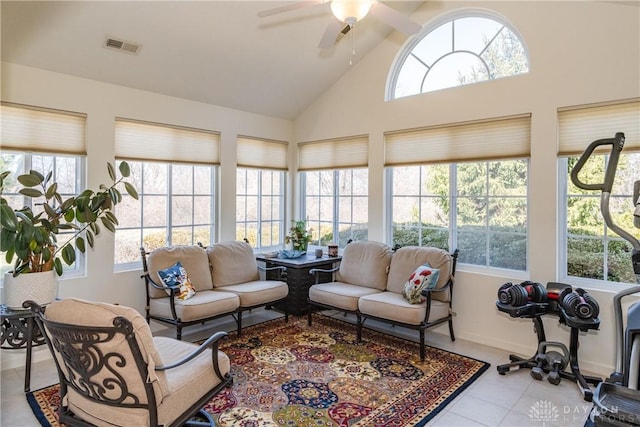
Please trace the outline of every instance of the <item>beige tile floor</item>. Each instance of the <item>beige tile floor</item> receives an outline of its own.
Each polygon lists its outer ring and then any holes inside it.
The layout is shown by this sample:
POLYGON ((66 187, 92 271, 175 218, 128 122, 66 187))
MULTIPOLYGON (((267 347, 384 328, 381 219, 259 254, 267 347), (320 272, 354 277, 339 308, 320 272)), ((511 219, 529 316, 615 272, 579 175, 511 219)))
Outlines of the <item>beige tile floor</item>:
MULTIPOLYGON (((528 369, 510 372, 502 376, 497 373, 496 366, 508 361, 509 352, 458 339, 452 343, 447 336, 433 333, 427 333, 427 344, 488 362, 492 365, 485 373, 429 422, 429 426, 509 426, 562 427, 583 426, 592 405, 584 400, 576 384, 564 378, 558 386, 550 385, 546 380, 540 381, 533 380, 528 369)), ((0 427, 26 427, 39 425, 28 405, 23 391, 24 379, 24 368, 2 370, 0 389, 0 427)), ((32 370, 31 389, 35 390, 58 381, 52 361, 34 363, 32 370)), ((230 318, 205 325, 203 330, 185 329, 185 340, 196 340, 209 335, 207 330, 233 330, 235 325, 230 318)), ((245 315, 243 321, 245 325, 255 324, 281 315, 275 312, 259 309, 245 315)), ((367 326, 376 329, 392 328, 391 333, 413 340, 417 339, 417 332, 399 327, 392 327, 381 323, 367 322, 367 326)), ((163 330, 162 335, 173 336, 173 331, 163 330)), ((328 312, 327 313, 345 319, 342 313, 328 312)))

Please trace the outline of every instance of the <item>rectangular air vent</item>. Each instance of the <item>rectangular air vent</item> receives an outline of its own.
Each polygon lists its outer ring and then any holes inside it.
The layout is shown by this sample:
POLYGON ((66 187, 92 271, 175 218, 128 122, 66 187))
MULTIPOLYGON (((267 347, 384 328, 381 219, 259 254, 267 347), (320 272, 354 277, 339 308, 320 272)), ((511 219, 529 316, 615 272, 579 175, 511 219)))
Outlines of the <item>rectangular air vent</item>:
POLYGON ((137 54, 141 48, 141 44, 135 43, 121 39, 116 38, 107 36, 103 46, 106 48, 120 51, 132 54, 137 54))

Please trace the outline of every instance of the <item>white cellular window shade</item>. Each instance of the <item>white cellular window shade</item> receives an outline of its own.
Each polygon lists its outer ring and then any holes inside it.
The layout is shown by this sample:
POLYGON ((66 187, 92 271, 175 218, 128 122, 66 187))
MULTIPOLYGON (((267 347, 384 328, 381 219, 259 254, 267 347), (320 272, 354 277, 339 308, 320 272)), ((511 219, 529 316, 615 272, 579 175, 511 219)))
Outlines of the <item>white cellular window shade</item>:
POLYGON ((0 105, 1 125, 0 132, 1 136, 0 145, 3 149, 10 149, 31 152, 42 152, 81 155, 86 155, 86 114, 26 106, 4 102, 0 105))
POLYGON ((286 170, 288 169, 287 159, 288 143, 283 141, 279 141, 245 136, 238 136, 237 143, 237 165, 240 167, 252 167, 265 169, 286 170))
MULTIPOLYGON (((558 152, 560 156, 581 155, 587 146, 595 140, 613 138, 617 132, 623 132, 625 136, 624 151, 640 151, 640 100, 633 100, 626 102, 595 105, 560 109, 558 113, 559 127, 558 141, 559 145, 558 152)), ((594 151, 599 152, 610 151, 611 146, 604 145, 594 151)))
POLYGON ((300 171, 333 169, 366 167, 368 164, 368 135, 360 135, 356 136, 301 143, 298 144, 299 158, 299 164, 298 168, 300 171))
POLYGON ((177 163, 217 165, 220 161, 220 134, 213 131, 176 126, 136 121, 116 117, 115 130, 115 150, 117 158, 147 161, 165 161, 177 163))
POLYGON ((530 128, 531 118, 530 114, 492 119, 389 132, 385 133, 385 166, 457 162, 507 158, 528 157, 530 153, 530 128))

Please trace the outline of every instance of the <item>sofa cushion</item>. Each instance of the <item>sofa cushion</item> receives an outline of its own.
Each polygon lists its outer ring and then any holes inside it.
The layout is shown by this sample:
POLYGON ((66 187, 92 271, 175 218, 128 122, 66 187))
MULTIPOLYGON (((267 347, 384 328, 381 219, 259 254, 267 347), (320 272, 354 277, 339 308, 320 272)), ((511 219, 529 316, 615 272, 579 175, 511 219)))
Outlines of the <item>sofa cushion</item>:
MULTIPOLYGON (((426 303, 416 304, 410 304, 401 294, 392 292, 385 291, 364 296, 359 299, 358 304, 358 308, 363 314, 412 325, 418 325, 424 320, 426 312, 426 303)), ((449 303, 432 300, 430 315, 428 321, 430 322, 447 317, 449 314, 449 303)))
MULTIPOLYGON (((189 409, 196 397, 204 396, 211 389, 221 382, 213 370, 211 350, 208 349, 184 365, 161 372, 166 378, 168 386, 168 393, 163 402, 158 405, 158 425, 171 425, 175 419, 189 409), (189 396, 187 400, 184 395, 189 396)), ((150 422, 147 409, 127 409, 115 411, 107 406, 88 401, 73 390, 69 388, 70 404, 70 409, 81 418, 98 426, 131 425, 149 425, 150 422)), ((154 337, 154 343, 165 365, 179 360, 198 347, 194 344, 165 337, 154 337)), ((219 350, 218 357, 220 371, 224 375, 230 372, 230 362, 227 355, 219 350)))
MULTIPOLYGON (((183 246, 172 246, 162 247, 154 250, 147 256, 147 267, 151 278, 158 284, 163 284, 157 272, 165 269, 173 265, 179 261, 189 274, 190 280, 197 292, 207 290, 213 290, 213 285, 207 255, 204 249, 197 246, 183 246)), ((149 293, 151 298, 160 298, 167 297, 166 293, 149 285, 149 293)))
MULTIPOLYGON (((239 307, 240 303, 239 297, 235 293, 213 290, 197 292, 191 299, 180 301, 175 301, 176 316, 184 322, 188 322, 233 312, 239 307)), ((149 313, 153 316, 172 319, 171 307, 169 298, 157 298, 149 300, 149 313)))
POLYGON ((207 248, 206 250, 211 268, 211 276, 214 288, 219 288, 227 286, 259 280, 259 275, 255 255, 250 245, 243 241, 230 241, 217 243, 207 248))
POLYGON ((425 301, 426 299, 422 294, 423 289, 433 289, 437 283, 439 276, 439 270, 432 268, 429 264, 425 264, 418 267, 410 276, 404 286, 402 294, 407 301, 412 304, 417 304, 425 301))
MULTIPOLYGON (((177 288, 176 299, 181 300, 185 300, 191 298, 196 292, 194 286, 190 281, 187 272, 179 261, 173 265, 163 270, 159 270, 158 274, 161 279, 163 284, 171 288, 177 288)), ((166 290, 167 294, 170 295, 170 291, 166 290)))
POLYGON ((354 311, 358 309, 358 299, 363 296, 381 292, 380 290, 370 288, 341 282, 331 282, 318 284, 311 286, 309 290, 309 300, 348 311, 354 311))
MULTIPOLYGON (((387 274, 392 258, 392 252, 390 247, 383 243, 371 241, 356 241, 349 244, 345 247, 339 269, 336 274, 336 281, 352 284, 379 290, 385 290, 387 282, 387 274)), ((403 283, 409 275, 408 273, 404 279, 403 283)))
POLYGON ((224 286, 222 290, 226 293, 235 293, 239 298, 240 307, 251 307, 265 304, 285 298, 288 294, 288 287, 287 283, 279 281, 263 281, 259 280, 240 284, 224 286))
MULTIPOLYGON (((417 267, 426 263, 440 271, 440 275, 435 287, 436 289, 440 289, 447 283, 451 276, 452 258, 448 252, 439 248, 431 247, 408 246, 397 249, 393 255, 389 272, 387 286, 387 290, 401 295, 407 279, 417 267)), ((450 291, 432 293, 432 299, 448 302, 450 299, 450 291)))
MULTIPOLYGON (((157 401, 161 402, 164 395, 168 393, 168 387, 162 375, 158 375, 155 371, 155 366, 163 364, 160 356, 155 347, 150 329, 144 317, 133 308, 100 302, 93 302, 75 298, 69 298, 52 302, 46 307, 45 314, 48 320, 61 323, 83 326, 108 327, 113 327, 113 320, 117 317, 123 317, 131 322, 135 333, 135 337, 142 354, 143 359, 147 365, 147 379, 153 383, 157 401)), ((127 371, 132 379, 140 376, 124 336, 120 335, 110 343, 114 353, 132 357, 128 360, 127 371)), ((145 394, 141 384, 132 382, 128 385, 132 388, 132 392, 138 395, 145 394)))

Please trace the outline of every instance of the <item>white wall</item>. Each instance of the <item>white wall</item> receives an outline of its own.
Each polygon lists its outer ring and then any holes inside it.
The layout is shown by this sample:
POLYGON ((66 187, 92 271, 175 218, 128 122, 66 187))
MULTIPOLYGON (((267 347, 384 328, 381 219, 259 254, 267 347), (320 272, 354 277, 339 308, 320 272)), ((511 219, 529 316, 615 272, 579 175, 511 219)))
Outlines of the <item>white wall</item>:
MULTIPOLYGON (((288 141, 292 140, 292 122, 196 102, 41 70, 8 63, 2 63, 2 101, 87 113, 87 176, 89 188, 96 188, 101 182, 107 182, 106 161, 114 162, 114 117, 121 117, 221 131, 221 164, 218 177, 218 240, 235 240, 235 175, 236 156, 235 141, 238 134, 263 137, 288 141)), ((111 233, 103 232, 96 239, 95 249, 88 249, 87 264, 87 276, 80 278, 61 278, 59 288, 59 297, 71 296, 132 306, 144 314, 145 299, 144 282, 140 277, 142 268, 133 271, 114 273, 113 268, 114 239, 111 233)), ((24 362, 22 353, 10 353, 2 351, 4 369, 24 362)))
MULTIPOLYGON (((453 2, 429 1, 411 17, 424 24, 444 12, 467 7, 490 9, 503 15, 524 37, 530 53, 530 74, 431 93, 384 103, 383 99, 388 70, 405 40, 400 34, 394 33, 308 108, 294 123, 205 104, 97 82, 6 63, 2 65, 2 100, 88 113, 88 185, 93 187, 106 179, 105 162, 114 158, 113 119, 117 116, 217 130, 222 134, 222 165, 220 169, 219 240, 235 239, 235 134, 253 135, 292 141, 305 141, 366 133, 370 135, 370 160, 369 235, 371 240, 384 240, 383 135, 384 131, 531 112, 532 116, 529 224, 530 279, 542 282, 557 280, 557 214, 556 113, 558 107, 636 97, 640 96, 640 19, 637 7, 599 2, 453 2)), ((528 355, 534 352, 536 343, 531 321, 510 318, 495 309, 496 290, 500 284, 517 278, 467 271, 460 265, 455 287, 455 329, 458 337, 528 355)), ((112 265, 113 237, 105 233, 89 256, 87 277, 79 279, 63 279, 60 286, 60 297, 74 296, 124 304, 144 311, 144 291, 140 270, 114 274, 112 265)), ((592 291, 602 308, 600 331, 581 334, 580 363, 583 368, 606 375, 614 366, 612 292, 592 291)), ((548 339, 568 342, 568 330, 551 317, 545 320, 548 339)))
MULTIPOLYGON (((416 21, 426 23, 445 13, 466 8, 482 8, 499 13, 522 34, 530 54, 530 72, 524 75, 384 102, 386 80, 395 57, 406 39, 396 32, 373 52, 354 65, 352 70, 311 105, 295 122, 295 141, 304 141, 368 133, 370 137, 369 235, 372 240, 385 240, 383 177, 383 135, 385 131, 526 113, 532 113, 529 209, 529 278, 544 283, 558 280, 557 216, 557 111, 558 107, 640 97, 640 13, 636 6, 598 2, 520 2, 428 2, 411 17, 416 21)), ((458 337, 494 346, 525 355, 534 354, 537 344, 531 320, 513 319, 494 308, 498 285, 518 278, 467 271, 462 264, 456 278, 454 309, 456 313, 455 330, 458 337)), ((611 303, 613 292, 592 290, 602 309, 600 331, 580 334, 580 366, 606 376, 614 367, 613 317, 611 303)), ((557 319, 548 318, 544 320, 548 339, 568 343, 569 329, 558 325, 557 319)), ((442 326, 438 332, 447 333, 442 326)))

